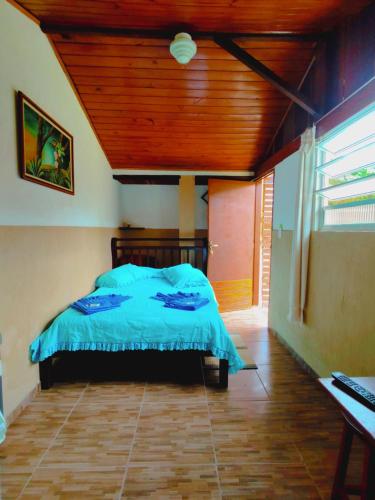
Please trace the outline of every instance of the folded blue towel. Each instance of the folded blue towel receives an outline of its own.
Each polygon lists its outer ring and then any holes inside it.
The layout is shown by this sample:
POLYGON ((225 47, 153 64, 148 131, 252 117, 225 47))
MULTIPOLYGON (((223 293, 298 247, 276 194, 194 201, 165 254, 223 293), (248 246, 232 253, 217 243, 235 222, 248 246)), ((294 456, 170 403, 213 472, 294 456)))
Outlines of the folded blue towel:
POLYGON ((210 299, 206 298, 201 298, 197 300, 177 300, 167 301, 163 307, 177 309, 188 311, 194 311, 208 304, 210 299))
POLYGON ((194 311, 205 305, 209 303, 209 299, 200 297, 200 293, 198 292, 186 293, 188 292, 179 292, 171 294, 163 294, 159 292, 155 295, 150 298, 164 302, 164 307, 177 309, 189 311, 194 311))
POLYGON ((126 296, 111 294, 107 295, 91 296, 80 299, 71 304, 71 307, 83 313, 88 315, 97 313, 105 311, 119 307, 123 301, 127 300, 131 298, 130 296, 126 296))
POLYGON ((181 299, 197 297, 197 298, 201 296, 199 292, 195 292, 189 293, 179 292, 171 294, 164 294, 160 292, 156 292, 158 293, 154 296, 150 297, 150 298, 161 301, 172 300, 177 299, 177 300, 181 299))

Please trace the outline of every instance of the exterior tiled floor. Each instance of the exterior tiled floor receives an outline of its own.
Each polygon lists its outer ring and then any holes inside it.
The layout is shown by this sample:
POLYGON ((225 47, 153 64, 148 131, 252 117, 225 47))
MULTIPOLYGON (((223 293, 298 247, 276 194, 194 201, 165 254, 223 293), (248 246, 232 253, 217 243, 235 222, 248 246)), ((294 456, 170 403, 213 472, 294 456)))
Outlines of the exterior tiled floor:
MULTIPOLYGON (((222 314, 230 331, 240 333, 258 365, 258 370, 243 371, 229 378, 229 389, 225 392, 210 385, 212 374, 206 375, 206 382, 187 384, 145 380, 141 381, 61 384, 38 395, 9 429, 6 442, 0 449, 2 499, 171 498, 177 498, 320 499, 329 498, 341 429, 341 419, 337 409, 311 377, 304 372, 280 343, 266 330, 264 313, 255 310, 222 314)), ((357 443, 350 477, 358 476, 361 447, 357 443)))

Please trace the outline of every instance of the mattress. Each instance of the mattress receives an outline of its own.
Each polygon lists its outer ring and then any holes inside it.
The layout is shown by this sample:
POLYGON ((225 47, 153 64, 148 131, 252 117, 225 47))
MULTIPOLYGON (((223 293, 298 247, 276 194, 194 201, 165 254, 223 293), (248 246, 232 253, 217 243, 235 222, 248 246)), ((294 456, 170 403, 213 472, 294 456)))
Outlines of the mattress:
POLYGON ((90 315, 86 315, 70 307, 56 317, 50 326, 34 340, 30 346, 30 359, 35 363, 42 361, 59 351, 95 350, 104 351, 147 350, 151 349, 163 351, 184 350, 210 351, 217 358, 228 360, 229 373, 235 373, 245 365, 228 333, 220 316, 212 287, 208 284, 198 287, 182 289, 186 292, 199 292, 201 296, 209 299, 209 304, 195 311, 186 311, 164 307, 164 303, 150 298, 158 292, 168 294, 178 291, 163 277, 140 280, 121 288, 111 288, 101 287, 88 296, 112 294, 131 295, 130 299, 122 303, 118 308, 90 315))

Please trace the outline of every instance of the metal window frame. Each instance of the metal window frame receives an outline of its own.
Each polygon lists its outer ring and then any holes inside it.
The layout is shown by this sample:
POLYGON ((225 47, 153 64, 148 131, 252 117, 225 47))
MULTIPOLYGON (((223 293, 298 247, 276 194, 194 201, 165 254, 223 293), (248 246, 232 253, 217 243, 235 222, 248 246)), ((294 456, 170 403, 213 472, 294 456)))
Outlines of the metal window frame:
MULTIPOLYGON (((324 148, 324 143, 332 136, 338 134, 351 124, 375 109, 375 102, 360 111, 330 131, 322 137, 320 139, 316 146, 317 150, 315 172, 315 183, 316 183, 314 195, 314 230, 319 231, 351 231, 355 232, 360 231, 375 231, 375 224, 348 224, 328 225, 324 223, 324 215, 326 208, 327 199, 321 193, 322 189, 328 189, 324 187, 324 179, 328 176, 320 170, 326 162, 324 160, 326 155, 331 153, 324 148)), ((339 208, 344 208, 344 206, 364 205, 373 200, 365 200, 362 202, 352 202, 336 207, 339 208)), ((362 140, 352 144, 340 151, 341 152, 349 149, 349 155, 352 147, 374 136, 374 134, 371 134, 362 140)), ((343 186, 349 183, 357 182, 361 179, 342 183, 343 186)))

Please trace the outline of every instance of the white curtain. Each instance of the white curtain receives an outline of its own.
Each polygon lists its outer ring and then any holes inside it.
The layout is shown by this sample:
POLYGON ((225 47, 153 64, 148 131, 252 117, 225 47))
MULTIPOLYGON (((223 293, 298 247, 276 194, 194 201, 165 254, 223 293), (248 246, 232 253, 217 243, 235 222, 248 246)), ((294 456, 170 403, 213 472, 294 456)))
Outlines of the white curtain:
POLYGON ((301 159, 298 195, 297 194, 296 226, 293 237, 291 263, 290 280, 289 313, 288 320, 303 323, 307 288, 307 281, 310 237, 313 220, 313 200, 315 180, 315 126, 306 130, 301 138, 301 159))

